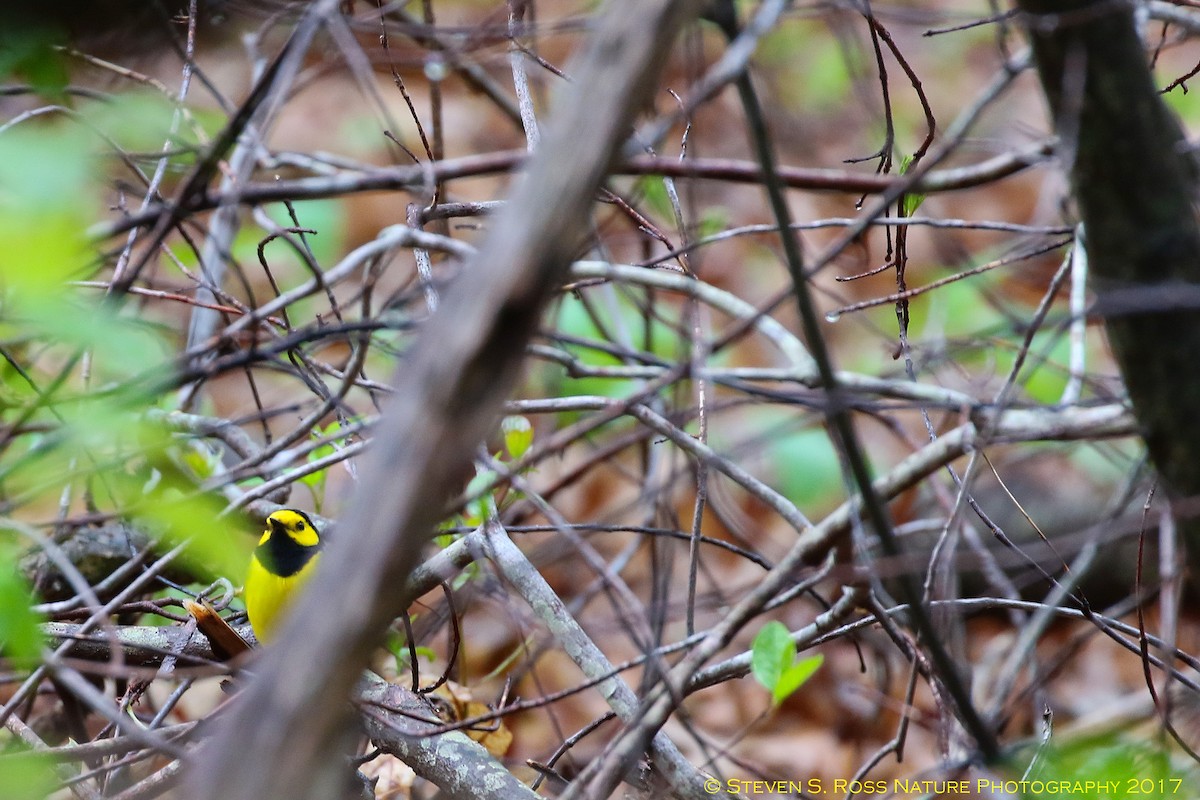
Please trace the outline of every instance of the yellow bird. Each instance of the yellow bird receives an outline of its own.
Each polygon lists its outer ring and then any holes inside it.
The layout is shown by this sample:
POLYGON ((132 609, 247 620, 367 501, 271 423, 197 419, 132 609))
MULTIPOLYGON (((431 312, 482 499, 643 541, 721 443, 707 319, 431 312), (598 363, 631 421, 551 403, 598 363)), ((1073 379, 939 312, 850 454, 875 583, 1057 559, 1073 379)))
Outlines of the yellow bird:
POLYGON ((267 516, 267 525, 251 558, 244 589, 244 597, 251 626, 260 642, 267 642, 273 635, 286 610, 315 568, 322 545, 319 531, 304 512, 294 509, 282 509, 267 516))

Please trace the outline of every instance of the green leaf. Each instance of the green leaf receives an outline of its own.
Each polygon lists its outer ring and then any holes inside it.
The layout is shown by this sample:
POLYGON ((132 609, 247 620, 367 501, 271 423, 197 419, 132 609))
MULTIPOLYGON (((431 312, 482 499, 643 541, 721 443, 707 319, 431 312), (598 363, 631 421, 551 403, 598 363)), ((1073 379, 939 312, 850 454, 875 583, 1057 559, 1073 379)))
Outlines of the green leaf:
MULTIPOLYGON (((311 487, 318 487, 324 484, 327 478, 328 467, 320 470, 306 474, 300 478, 301 482, 311 487)), ((308 463, 312 463, 333 454, 334 448, 332 444, 327 443, 311 450, 306 459, 308 463)))
MULTIPOLYGON (((89 102, 81 108, 90 125, 125 151, 146 152, 159 151, 168 140, 172 140, 172 120, 176 113, 174 103, 161 93, 144 89, 126 92, 107 100, 89 102)), ((169 162, 174 171, 180 171, 193 161, 195 157, 181 149, 180 154, 169 156, 169 162)), ((191 124, 180 125, 180 131, 190 131, 191 124)))
MULTIPOLYGON (((346 246, 342 232, 347 229, 344 205, 337 200, 316 200, 293 201, 292 208, 301 227, 319 232, 315 234, 304 234, 304 239, 318 263, 325 263, 336 259, 346 246)), ((300 268, 301 262, 290 246, 279 241, 267 248, 266 255, 274 262, 285 258, 300 268)), ((291 227, 295 224, 285 206, 281 204, 271 204, 266 207, 266 214, 282 227, 291 227)), ((257 248, 262 236, 255 236, 253 257, 257 259, 257 248)))
POLYGON ((520 458, 531 446, 534 436, 533 426, 525 416, 506 416, 501 423, 501 431, 503 435, 506 449, 513 459, 520 458))
POLYGON ((926 195, 922 194, 917 194, 907 193, 902 195, 901 210, 902 217, 912 217, 921 204, 924 202, 926 195))
POLYGON ((751 650, 751 671, 755 678, 771 692, 773 705, 778 706, 805 683, 823 663, 823 655, 815 654, 796 661, 796 646, 787 627, 778 621, 772 621, 763 626, 754 639, 751 650))
POLYGON ((54 50, 54 46, 66 38, 63 32, 51 26, 23 25, 14 24, 10 18, 0 22, 0 79, 8 80, 11 75, 26 80, 40 95, 62 102, 67 99, 63 91, 67 86, 69 78, 64 62, 65 57, 54 50))
POLYGON ((0 650, 5 656, 22 665, 30 665, 38 661, 45 643, 38 624, 44 620, 31 609, 32 592, 27 583, 15 570, 17 556, 14 550, 6 547, 0 554, 0 650))
POLYGON ((0 796, 9 800, 42 800, 53 795, 58 784, 53 772, 53 764, 49 757, 43 754, 30 752, 22 746, 10 748, 17 752, 6 752, 4 766, 0 771, 0 796))
POLYGON ((13 305, 14 298, 32 297, 43 298, 52 293, 60 293, 63 281, 85 276, 91 248, 84 232, 97 211, 94 199, 96 193, 89 190, 94 175, 90 144, 77 130, 68 133, 36 130, 26 126, 6 132, 0 139, 0 241, 4 241, 5 251, 0 271, 7 292, 5 312, 6 321, 18 320, 22 309, 13 305))
POLYGON ((638 181, 638 188, 643 196, 643 203, 655 214, 664 219, 674 219, 674 211, 662 177, 647 177, 638 181))
POLYGON ((773 701, 777 705, 799 689, 816 671, 822 665, 824 658, 823 654, 815 654, 796 661, 785 669, 773 691, 773 701))
POLYGON ((1020 796, 1026 800, 1046 800, 1063 797, 1068 788, 1070 797, 1079 800, 1161 800, 1191 796, 1185 787, 1194 784, 1195 778, 1182 768, 1173 765, 1170 752, 1157 742, 1143 740, 1119 732, 1056 744, 1052 743, 1038 760, 1038 769, 1030 775, 1029 787, 1020 796))
MULTIPOLYGON (((901 216, 908 217, 912 216, 924 201, 926 199, 926 195, 922 193, 907 193, 901 196, 901 216)), ((902 158, 900 168, 900 174, 906 174, 912 164, 912 158, 909 154, 902 158)))
POLYGON ((702 240, 715 235, 723 231, 731 225, 730 218, 727 208, 711 206, 705 208, 702 213, 695 234, 696 240, 702 240))
POLYGON ((765 624, 755 637, 751 650, 751 671, 755 678, 766 688, 774 694, 784 673, 792 664, 796 655, 795 644, 787 627, 778 621, 772 621, 765 624))
POLYGON ((206 582, 223 575, 238 583, 242 581, 252 548, 262 527, 243 516, 218 517, 224 506, 223 500, 216 495, 196 494, 193 485, 180 471, 167 465, 161 467, 162 479, 149 490, 139 486, 135 492, 132 479, 122 480, 125 496, 114 503, 116 509, 128 509, 130 519, 160 541, 165 549, 185 541, 187 546, 181 555, 181 564, 199 580, 206 582))
POLYGON ((459 591, 470 582, 478 579, 480 571, 479 564, 473 562, 464 567, 455 578, 451 580, 450 584, 452 591, 459 591))
POLYGON ((221 452, 207 443, 197 440, 193 440, 185 443, 181 449, 180 454, 181 462, 200 480, 205 480, 216 474, 217 470, 221 465, 221 452))
POLYGON ((1058 332, 1051 332, 1049 341, 1047 336, 1036 336, 1032 348, 1034 357, 1027 360, 1020 377, 1031 399, 1040 404, 1055 404, 1060 400, 1069 378, 1070 340, 1058 332))

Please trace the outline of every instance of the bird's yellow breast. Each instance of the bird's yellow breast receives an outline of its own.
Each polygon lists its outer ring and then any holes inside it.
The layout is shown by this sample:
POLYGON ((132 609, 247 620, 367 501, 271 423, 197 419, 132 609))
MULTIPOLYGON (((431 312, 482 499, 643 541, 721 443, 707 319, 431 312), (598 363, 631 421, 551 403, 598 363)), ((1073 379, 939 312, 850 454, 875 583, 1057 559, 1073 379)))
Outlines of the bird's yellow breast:
POLYGON ((244 597, 250 623, 258 640, 265 642, 272 638, 285 612, 307 581, 319 560, 319 556, 312 556, 296 574, 285 577, 278 576, 267 570, 256 555, 251 560, 245 584, 244 597))

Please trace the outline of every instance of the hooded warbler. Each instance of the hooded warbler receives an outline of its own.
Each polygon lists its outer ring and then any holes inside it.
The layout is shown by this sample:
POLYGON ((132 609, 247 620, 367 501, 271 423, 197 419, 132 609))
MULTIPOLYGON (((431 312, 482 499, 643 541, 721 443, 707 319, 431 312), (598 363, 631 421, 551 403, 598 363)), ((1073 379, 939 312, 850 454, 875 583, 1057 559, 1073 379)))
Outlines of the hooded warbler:
POLYGON ((281 509, 267 516, 267 525, 251 558, 244 589, 244 597, 250 623, 257 638, 264 643, 272 638, 287 608, 312 573, 318 561, 322 544, 319 532, 305 512, 294 509, 281 509))

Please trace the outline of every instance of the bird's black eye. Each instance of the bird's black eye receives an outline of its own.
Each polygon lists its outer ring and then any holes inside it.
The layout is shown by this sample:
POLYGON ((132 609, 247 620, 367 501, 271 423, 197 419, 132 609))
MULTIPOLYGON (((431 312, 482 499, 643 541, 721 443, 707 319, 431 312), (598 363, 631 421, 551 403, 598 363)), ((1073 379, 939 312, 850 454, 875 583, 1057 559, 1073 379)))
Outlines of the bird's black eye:
POLYGON ((305 524, 302 520, 296 524, 296 527, 297 531, 303 531, 305 528, 305 524))

